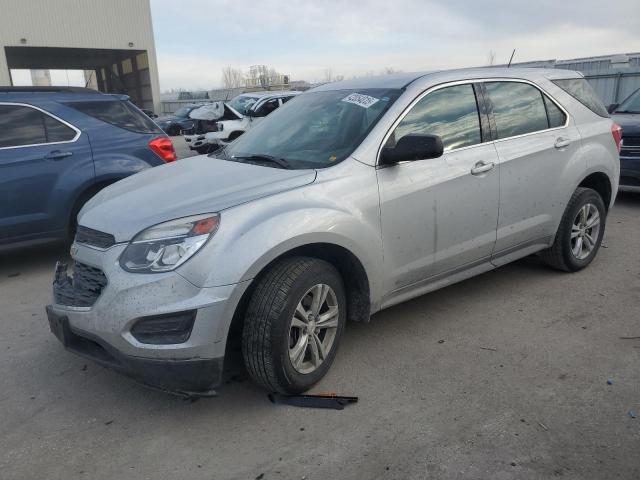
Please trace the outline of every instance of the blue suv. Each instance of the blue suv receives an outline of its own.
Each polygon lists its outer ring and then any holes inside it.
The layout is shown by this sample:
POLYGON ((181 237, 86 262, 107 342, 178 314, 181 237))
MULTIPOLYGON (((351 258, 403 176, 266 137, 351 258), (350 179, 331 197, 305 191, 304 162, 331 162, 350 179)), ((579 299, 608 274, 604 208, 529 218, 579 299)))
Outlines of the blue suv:
POLYGON ((88 89, 78 88, 0 87, 0 245, 55 239, 67 239, 74 234, 77 213, 90 198, 107 185, 147 168, 174 161, 176 156, 173 144, 157 125, 129 101, 127 96, 104 94, 88 89))

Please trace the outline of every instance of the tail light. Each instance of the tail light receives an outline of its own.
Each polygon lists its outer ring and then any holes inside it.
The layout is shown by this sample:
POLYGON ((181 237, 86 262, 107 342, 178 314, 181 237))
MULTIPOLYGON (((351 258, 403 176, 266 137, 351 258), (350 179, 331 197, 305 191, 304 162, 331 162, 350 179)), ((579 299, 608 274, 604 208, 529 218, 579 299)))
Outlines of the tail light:
POLYGON ((175 150, 172 141, 167 137, 157 137, 149 142, 148 146, 161 158, 167 163, 175 161, 177 158, 175 150))
POLYGON ((622 127, 615 123, 613 123, 611 127, 611 130, 618 152, 620 152, 622 147, 622 127))

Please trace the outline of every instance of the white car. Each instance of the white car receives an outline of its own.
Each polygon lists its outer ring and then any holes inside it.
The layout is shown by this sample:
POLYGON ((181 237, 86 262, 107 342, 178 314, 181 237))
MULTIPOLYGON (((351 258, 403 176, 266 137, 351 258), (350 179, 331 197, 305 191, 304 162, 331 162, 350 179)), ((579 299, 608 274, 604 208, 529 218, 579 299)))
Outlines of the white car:
POLYGON ((193 129, 185 130, 184 138, 191 150, 195 150, 201 153, 208 153, 234 140, 261 121, 265 117, 295 96, 302 92, 296 91, 283 91, 279 92, 257 92, 238 95, 228 103, 218 102, 193 110, 189 116, 196 121, 193 129))

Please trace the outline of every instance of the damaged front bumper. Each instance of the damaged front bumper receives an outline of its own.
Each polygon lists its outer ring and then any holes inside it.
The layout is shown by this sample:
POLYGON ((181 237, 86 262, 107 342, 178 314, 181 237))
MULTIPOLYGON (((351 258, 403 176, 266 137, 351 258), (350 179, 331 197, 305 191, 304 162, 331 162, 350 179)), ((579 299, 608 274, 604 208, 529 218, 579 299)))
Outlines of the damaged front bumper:
POLYGON ((198 287, 176 271, 153 274, 131 274, 120 268, 118 259, 126 245, 118 244, 106 249, 99 249, 75 243, 74 261, 72 276, 68 275, 64 263, 57 266, 53 288, 53 303, 46 308, 51 330, 67 349, 156 388, 188 395, 207 395, 220 383, 229 327, 239 300, 248 282, 214 287, 198 287))
POLYGON ((56 313, 50 304, 46 310, 51 331, 60 341, 66 349, 83 357, 91 360, 107 368, 114 370, 150 387, 177 394, 189 396, 206 396, 215 395, 213 388, 221 383, 224 357, 209 359, 154 359, 137 357, 124 354, 95 335, 72 328, 67 317, 56 313))

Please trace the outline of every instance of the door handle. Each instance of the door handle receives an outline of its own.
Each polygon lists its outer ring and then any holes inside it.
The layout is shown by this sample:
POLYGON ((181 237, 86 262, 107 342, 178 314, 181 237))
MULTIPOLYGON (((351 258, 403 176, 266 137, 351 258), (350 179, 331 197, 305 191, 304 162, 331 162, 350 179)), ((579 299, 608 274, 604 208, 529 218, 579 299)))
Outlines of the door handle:
POLYGON ((555 142, 554 147, 558 149, 566 147, 570 145, 571 144, 571 140, 566 138, 560 137, 558 138, 557 138, 555 142))
POLYGON ((491 170, 495 167, 495 163, 493 162, 487 162, 481 161, 476 163, 474 167, 471 170, 471 174, 474 175, 479 175, 483 173, 487 172, 491 170))
POLYGON ((60 160, 69 156, 73 155, 73 153, 69 151, 53 150, 45 155, 44 157, 45 159, 54 160, 60 160))

